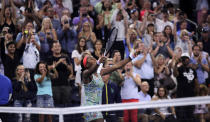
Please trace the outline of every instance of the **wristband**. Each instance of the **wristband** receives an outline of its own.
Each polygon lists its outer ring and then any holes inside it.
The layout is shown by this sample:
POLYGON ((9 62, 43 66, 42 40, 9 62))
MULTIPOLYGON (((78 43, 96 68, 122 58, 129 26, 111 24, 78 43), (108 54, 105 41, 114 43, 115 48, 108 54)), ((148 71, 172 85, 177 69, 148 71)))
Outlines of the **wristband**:
POLYGON ((100 61, 98 59, 96 63, 98 64, 96 65, 100 65, 100 61))

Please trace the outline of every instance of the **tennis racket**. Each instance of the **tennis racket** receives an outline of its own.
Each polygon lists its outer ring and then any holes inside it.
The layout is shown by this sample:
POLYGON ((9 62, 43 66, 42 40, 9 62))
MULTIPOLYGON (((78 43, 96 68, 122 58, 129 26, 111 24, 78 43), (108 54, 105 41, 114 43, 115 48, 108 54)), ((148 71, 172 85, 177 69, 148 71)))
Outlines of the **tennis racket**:
POLYGON ((104 56, 108 56, 107 55, 111 50, 113 45, 117 38, 118 30, 115 26, 113 29, 112 27, 112 31, 111 29, 108 40, 106 43, 105 51, 104 52, 104 56))
MULTIPOLYGON (((104 56, 108 56, 107 55, 111 50, 113 46, 113 45, 117 38, 118 31, 119 30, 115 27, 111 29, 108 40, 107 40, 105 49, 104 54, 104 56)), ((97 71, 97 73, 101 73, 100 72, 103 66, 103 64, 101 63, 97 71)))

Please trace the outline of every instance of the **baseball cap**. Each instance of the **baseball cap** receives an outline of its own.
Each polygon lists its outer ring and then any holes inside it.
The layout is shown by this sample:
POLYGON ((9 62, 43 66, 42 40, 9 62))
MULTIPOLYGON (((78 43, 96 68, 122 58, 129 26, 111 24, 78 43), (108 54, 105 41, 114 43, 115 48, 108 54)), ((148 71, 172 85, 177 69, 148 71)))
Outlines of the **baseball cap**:
POLYGON ((190 57, 189 53, 182 53, 181 57, 185 57, 190 58, 190 57))

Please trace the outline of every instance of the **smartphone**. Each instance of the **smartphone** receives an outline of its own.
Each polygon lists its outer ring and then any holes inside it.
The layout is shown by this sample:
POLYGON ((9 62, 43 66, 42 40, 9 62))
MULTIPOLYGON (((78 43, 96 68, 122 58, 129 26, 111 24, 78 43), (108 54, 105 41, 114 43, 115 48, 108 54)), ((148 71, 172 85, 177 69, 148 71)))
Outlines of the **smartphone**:
POLYGON ((127 69, 127 72, 130 72, 130 69, 127 69))
POLYGON ((89 14, 85 13, 81 15, 84 17, 88 17, 86 16, 89 14))
POLYGON ((69 24, 68 20, 66 20, 65 19, 64 24, 69 24))

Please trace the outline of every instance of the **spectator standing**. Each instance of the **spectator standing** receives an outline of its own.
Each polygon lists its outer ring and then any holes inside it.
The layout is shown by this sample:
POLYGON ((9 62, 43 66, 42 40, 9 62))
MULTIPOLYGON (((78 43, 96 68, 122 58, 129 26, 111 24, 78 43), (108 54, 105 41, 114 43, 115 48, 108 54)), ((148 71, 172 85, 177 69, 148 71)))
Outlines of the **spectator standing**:
POLYGON ((81 6, 79 9, 79 16, 78 17, 74 17, 72 22, 73 24, 76 28, 78 32, 80 32, 84 23, 87 22, 89 22, 90 26, 91 24, 91 29, 93 29, 94 25, 94 21, 88 14, 88 7, 84 6, 81 6))
MULTIPOLYGON (((16 77, 13 82, 13 90, 14 106, 17 107, 32 107, 32 100, 35 98, 37 90, 36 86, 34 82, 35 81, 32 81, 29 71, 25 69, 23 65, 18 65, 16 71, 16 77)), ((24 119, 26 122, 30 122, 31 118, 30 119, 30 114, 25 114, 25 118, 23 118, 22 114, 18 114, 18 122, 22 122, 24 119)))
POLYGON ((53 95, 55 106, 61 107, 66 106, 70 104, 71 88, 69 85, 70 85, 70 80, 74 79, 73 78, 73 69, 71 63, 70 63, 68 55, 61 53, 61 46, 59 42, 58 41, 54 41, 52 45, 51 52, 52 50, 52 55, 50 56, 49 57, 47 62, 49 66, 49 70, 51 70, 55 67, 58 73, 58 77, 54 79, 52 79, 52 87, 53 95))
POLYGON ((54 29, 57 30, 61 28, 61 25, 59 19, 55 17, 55 11, 53 7, 49 7, 47 10, 47 17, 49 17, 50 18, 54 29))
POLYGON ((156 18, 155 26, 157 30, 157 32, 162 32, 164 30, 165 26, 169 25, 172 29, 174 28, 173 23, 169 21, 169 16, 167 11, 163 11, 162 14, 163 15, 162 19, 160 19, 156 18))
MULTIPOLYGON (((12 91, 13 92, 11 80, 7 77, 1 74, 0 75, 0 82, 1 80, 0 85, 0 106, 8 106, 10 99, 12 95, 12 91)), ((3 122, 9 122, 9 119, 7 114, 5 113, 0 113, 0 120, 3 122)))
POLYGON ((139 74, 141 77, 142 81, 147 81, 149 84, 150 88, 148 93, 151 95, 155 94, 154 93, 154 71, 155 61, 154 57, 151 53, 151 51, 148 51, 150 50, 144 47, 144 43, 142 42, 141 41, 138 45, 136 49, 138 53, 138 56, 133 60, 132 61, 134 68, 135 69, 133 69, 135 73, 139 74))
MULTIPOLYGON (((166 35, 167 38, 170 39, 170 47, 173 51, 174 50, 176 42, 177 42, 176 28, 176 24, 174 24, 174 29, 172 30, 171 26, 167 25, 165 27, 163 31, 163 34, 166 35)), ((174 23, 176 23, 175 21, 174 23)))
MULTIPOLYGON (((48 16, 47 15, 48 13, 47 12, 48 8, 52 7, 52 3, 48 0, 46 0, 44 3, 42 9, 41 7, 38 13, 40 17, 48 16)), ((38 7, 39 7, 39 6, 38 5, 38 7)))
POLYGON ((160 39, 161 40, 157 41, 156 45, 153 46, 153 50, 152 52, 154 56, 158 56, 156 55, 161 54, 165 56, 163 57, 169 58, 173 56, 173 51, 170 46, 170 42, 171 42, 170 38, 167 37, 167 35, 161 32, 160 34, 159 32, 160 39))
POLYGON ((26 0, 24 4, 24 10, 23 14, 25 17, 25 22, 30 22, 28 21, 33 22, 35 22, 36 28, 40 29, 41 27, 41 21, 42 17, 40 15, 39 17, 38 9, 36 5, 36 2, 33 0, 26 0))
POLYGON ((62 16, 62 11, 66 9, 67 9, 69 8, 65 8, 62 2, 62 0, 55 0, 56 2, 56 3, 53 7, 55 11, 59 18, 63 17, 62 16))
POLYGON ((126 40, 124 40, 125 51, 126 57, 128 57, 130 52, 131 52, 134 47, 134 43, 136 43, 137 39, 137 32, 133 29, 128 29, 128 33, 126 35, 126 40))
POLYGON ((203 84, 207 83, 205 81, 206 79, 204 73, 205 75, 205 70, 206 72, 210 72, 209 71, 208 59, 207 61, 208 57, 207 58, 205 57, 204 56, 201 51, 200 47, 198 45, 194 45, 192 49, 193 50, 193 54, 190 59, 191 59, 191 63, 193 64, 193 69, 196 70, 198 82, 199 84, 203 84))
MULTIPOLYGON (((159 54, 156 58, 156 66, 154 67, 155 71, 155 81, 156 79, 155 83, 156 85, 155 87, 157 88, 161 86, 164 86, 166 90, 170 90, 174 88, 175 86, 175 85, 172 79, 170 78, 171 72, 169 67, 168 64, 169 59, 167 59, 161 54, 159 54)), ((157 93, 157 91, 154 92, 157 93)))
MULTIPOLYGON (((119 89, 120 89, 121 86, 123 81, 124 81, 124 77, 122 73, 123 69, 118 69, 117 71, 113 71, 110 76, 109 79, 111 81, 116 83, 119 89)), ((112 63, 112 65, 116 64, 122 60, 121 57, 121 55, 119 51, 118 50, 114 50, 113 55, 111 60, 110 58, 110 63, 111 61, 110 66, 112 63)))
POLYGON ((64 7, 67 8, 69 8, 67 9, 71 12, 69 13, 73 13, 73 7, 72 0, 63 0, 63 2, 62 2, 64 7))
POLYGON ((102 14, 98 14, 97 17, 96 26, 94 26, 95 28, 94 29, 96 36, 96 38, 102 40, 103 46, 104 48, 106 45, 106 43, 108 39, 108 35, 110 31, 111 27, 111 23, 109 26, 105 26, 104 23, 104 18, 102 14))
POLYGON ((45 6, 45 4, 47 1, 51 3, 53 6, 55 4, 55 0, 35 0, 37 4, 37 6, 40 10, 41 9, 45 6))
POLYGON ((0 17, 1 15, 0 27, 0 31, 4 30, 3 29, 3 27, 9 27, 11 29, 11 33, 14 35, 16 35, 17 28, 16 27, 16 20, 17 22, 16 17, 16 10, 15 6, 13 2, 13 0, 9 0, 9 2, 10 6, 6 5, 5 0, 0 1, 2 2, 2 8, 1 13, 0 17))
POLYGON ((18 33, 18 34, 15 41, 17 44, 16 43, 17 48, 21 48, 20 47, 22 43, 20 40, 24 37, 23 36, 29 37, 30 32, 32 35, 33 33, 35 37, 35 41, 39 44, 37 45, 40 45, 40 41, 39 37, 36 32, 33 22, 29 21, 27 22, 26 23, 23 28, 22 31, 23 32, 18 33))
POLYGON ((130 18, 128 22, 129 22, 129 25, 133 24, 134 27, 133 27, 135 30, 135 32, 136 30, 139 35, 139 31, 142 24, 142 22, 138 20, 139 18, 139 13, 138 9, 132 9, 130 12, 130 18))
POLYGON ((102 44, 101 40, 96 40, 94 47, 94 53, 93 51, 92 56, 98 60, 103 54, 102 45, 102 44))
POLYGON ((193 41, 191 40, 189 35, 187 31, 185 30, 184 30, 181 32, 180 39, 178 39, 175 47, 178 47, 176 46, 181 47, 183 53, 189 53, 191 56, 192 52, 192 49, 193 41))
POLYGON ((50 50, 50 47, 53 41, 57 40, 57 34, 55 29, 54 29, 50 18, 44 18, 42 22, 42 27, 40 32, 38 33, 40 40, 41 45, 39 46, 41 46, 40 53, 40 59, 42 60, 46 60, 46 58, 49 54, 50 50))
POLYGON ((122 59, 124 59, 124 55, 125 49, 123 42, 123 41, 125 38, 126 32, 127 34, 128 22, 128 15, 124 8, 122 8, 121 4, 119 4, 117 9, 115 9, 111 18, 111 24, 112 28, 115 27, 119 30, 118 31, 116 40, 113 45, 111 53, 114 50, 119 50, 121 54, 122 59))
MULTIPOLYGON (((210 40, 210 33, 209 35, 210 31, 210 24, 209 27, 202 28, 201 34, 201 38, 200 39, 203 43, 203 50, 209 53, 207 54, 210 54, 210 48, 209 50, 210 40)), ((210 14, 209 16, 209 24, 210 22, 210 14)))
POLYGON ((70 23, 70 19, 67 15, 63 15, 61 19, 62 28, 61 28, 57 30, 58 38, 62 47, 62 48, 65 52, 65 54, 66 52, 71 59, 72 51, 74 50, 77 40, 77 32, 75 31, 70 23))
POLYGON ((82 27, 82 31, 80 32, 78 36, 79 38, 84 37, 86 39, 87 49, 91 52, 95 51, 94 50, 93 47, 94 49, 94 45, 96 41, 96 37, 94 32, 92 31, 91 24, 89 22, 85 22, 82 27))
MULTIPOLYGON (((48 70, 47 64, 44 62, 39 62, 36 67, 35 72, 36 72, 34 78, 35 79, 38 90, 37 93, 37 107, 44 108, 50 108, 54 107, 53 97, 52 90, 51 81, 51 77, 55 79, 56 78, 58 77, 58 74, 55 68, 56 67, 53 67, 52 72, 48 70)), ((39 122, 44 122, 44 115, 39 115, 39 122)), ((52 122, 52 116, 50 115, 48 115, 48 122, 52 122)))
POLYGON ((35 78, 34 77, 34 70, 36 66, 37 62, 38 63, 40 59, 39 49, 40 51, 40 44, 38 44, 35 40, 35 35, 31 32, 29 32, 29 35, 26 41, 26 44, 25 49, 23 55, 23 64, 26 69, 28 69, 31 74, 31 79, 35 78))
MULTIPOLYGON (((121 87, 121 94, 122 102, 125 103, 133 102, 137 102, 139 101, 138 92, 138 86, 142 85, 141 84, 141 79, 139 75, 133 72, 133 67, 131 62, 125 65, 125 79, 123 85, 121 87)), ((124 122, 130 122, 128 121, 137 122, 138 120, 138 110, 136 109, 132 110, 124 110, 124 122)))
POLYGON ((7 42, 6 46, 8 53, 6 54, 5 44, 5 40, 7 40, 8 36, 7 35, 5 39, 2 39, 1 40, 1 58, 4 68, 5 75, 11 79, 13 79, 15 76, 15 72, 16 68, 19 64, 20 63, 20 59, 22 58, 25 47, 25 43, 26 37, 24 37, 20 40, 21 44, 20 43, 21 47, 19 48, 20 49, 16 48, 15 42, 12 41, 8 42, 7 42))
MULTIPOLYGON (((177 98, 190 97, 191 97, 195 96, 197 91, 198 91, 198 83, 197 78, 196 71, 191 68, 190 65, 190 58, 189 54, 185 53, 184 52, 181 56, 182 65, 179 67, 177 67, 178 61, 174 67, 173 72, 174 75, 177 79, 178 84, 177 89, 177 95, 176 93, 177 98)), ((177 117, 179 122, 189 122, 193 121, 194 115, 193 117, 194 106, 189 106, 185 107, 177 107, 176 109, 177 117)))
POLYGON ((81 64, 82 53, 83 53, 85 52, 87 47, 86 46, 86 42, 85 38, 79 38, 78 42, 76 46, 75 50, 73 50, 72 54, 72 58, 74 61, 74 68, 76 72, 75 84, 76 83, 82 84, 81 83, 81 66, 80 62, 81 64))

